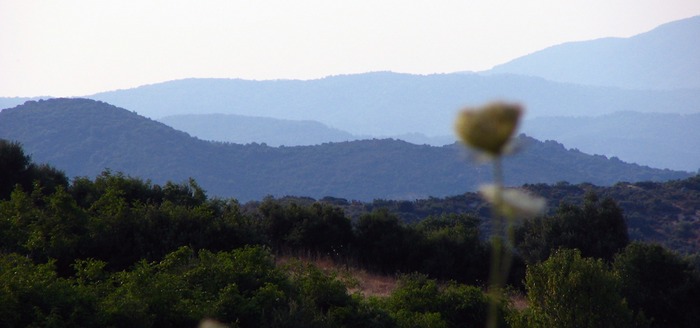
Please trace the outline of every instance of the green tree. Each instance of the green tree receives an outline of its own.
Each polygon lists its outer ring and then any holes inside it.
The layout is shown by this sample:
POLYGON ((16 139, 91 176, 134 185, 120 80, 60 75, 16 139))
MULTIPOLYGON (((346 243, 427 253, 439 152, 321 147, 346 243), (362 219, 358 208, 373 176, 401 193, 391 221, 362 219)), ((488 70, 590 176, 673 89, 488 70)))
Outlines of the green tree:
POLYGON ((356 320, 356 313, 357 301, 348 294, 345 286, 336 276, 333 272, 325 273, 313 265, 309 264, 304 264, 298 261, 294 261, 284 267, 289 273, 291 282, 294 289, 296 306, 290 307, 293 311, 291 316, 300 322, 315 322, 322 323, 325 327, 344 322, 356 320))
POLYGON ((90 289, 84 289, 76 288, 71 280, 59 277, 56 273, 53 261, 42 264, 34 264, 30 259, 15 253, 10 254, 0 254, 0 326, 5 327, 79 327, 100 326, 99 317, 95 304, 95 296, 90 289))
POLYGON ((524 319, 521 323, 525 323, 527 327, 556 327, 560 328, 573 327, 579 328, 588 327, 636 327, 644 324, 643 320, 635 320, 633 313, 628 307, 620 292, 620 279, 615 272, 608 271, 605 264, 601 259, 581 258, 581 252, 577 250, 560 249, 546 261, 528 267, 526 275, 526 286, 528 293, 529 307, 524 314, 524 319))
POLYGON ((156 327, 194 327, 200 319, 207 317, 218 319, 234 326, 249 327, 268 326, 279 314, 290 313, 287 307, 289 290, 288 282, 284 274, 275 267, 274 260, 268 250, 258 247, 248 247, 228 252, 213 253, 202 249, 197 253, 186 246, 166 255, 161 261, 150 263, 141 260, 132 270, 116 273, 111 280, 116 287, 104 299, 101 306, 108 321, 117 326, 156 327))
POLYGON ((420 252, 420 266, 410 268, 428 274, 433 278, 446 279, 454 279, 474 284, 485 281, 488 275, 488 247, 480 238, 479 226, 480 220, 470 215, 455 215, 436 217, 429 217, 410 227, 416 230, 422 241, 421 245, 415 245, 410 249, 420 252))
POLYGON ((403 269, 406 255, 411 248, 405 244, 406 229, 400 223, 398 218, 390 213, 385 209, 380 209, 361 216, 356 225, 356 250, 361 257, 360 259, 366 265, 375 269, 394 272, 403 269))
POLYGON ((622 286, 622 293, 627 299, 631 308, 651 319, 652 327, 695 327, 700 321, 700 277, 696 271, 689 262, 659 245, 638 243, 631 243, 619 254, 615 257, 614 268, 621 278, 622 286))
POLYGON ((9 198, 11 193, 18 184, 25 190, 32 190, 35 182, 43 187, 44 194, 51 194, 58 186, 67 187, 68 180, 64 173, 46 164, 38 165, 33 163, 30 156, 25 154, 22 146, 18 143, 0 139, 0 200, 5 200, 9 198))
POLYGON ((10 142, 0 138, 0 199, 8 199, 16 184, 21 184, 24 188, 28 187, 25 183, 29 174, 29 167, 31 160, 29 156, 24 154, 24 152, 20 144, 16 142, 10 142))
POLYGON ((269 235, 274 245, 281 249, 296 251, 310 252, 316 255, 330 256, 336 259, 347 255, 349 246, 353 239, 352 223, 345 216, 341 209, 326 204, 316 203, 309 206, 301 206, 294 203, 287 206, 283 206, 267 201, 261 205, 261 211, 264 215, 269 235))
POLYGON ((27 250, 35 260, 43 262, 50 258, 56 259, 59 273, 66 274, 71 264, 81 255, 83 242, 87 234, 87 215, 83 209, 79 208, 73 198, 65 191, 63 187, 59 186, 56 191, 47 196, 42 196, 40 191, 36 189, 32 195, 43 203, 42 214, 27 226, 28 237, 25 244, 27 250))
POLYGON ((521 256, 529 263, 538 263, 548 258, 552 252, 560 248, 577 249, 581 251, 582 256, 600 258, 610 262, 616 253, 624 248, 629 242, 627 227, 622 211, 612 199, 607 198, 601 201, 592 193, 588 193, 585 198, 582 206, 567 204, 560 205, 555 215, 549 217, 527 220, 517 230, 515 236, 517 249, 521 256))
POLYGON ((187 184, 176 184, 168 181, 162 189, 164 199, 172 202, 175 204, 192 207, 204 204, 207 198, 204 191, 193 178, 190 177, 187 184))
POLYGON ((124 191, 110 185, 91 205, 87 210, 89 217, 88 228, 92 237, 86 251, 88 256, 107 262, 109 270, 122 270, 127 268, 143 258, 146 251, 142 240, 144 221, 134 214, 134 210, 129 204, 124 195, 124 191))
POLYGON ((93 181, 85 177, 78 177, 73 180, 70 190, 77 203, 84 208, 89 208, 105 194, 109 191, 118 191, 125 202, 131 206, 142 204, 160 204, 167 200, 175 204, 191 207, 203 204, 207 197, 204 192, 192 178, 186 183, 174 183, 169 181, 162 187, 156 184, 152 184, 149 180, 145 181, 139 178, 128 176, 120 172, 113 173, 111 170, 105 170, 98 175, 93 181))
MULTIPOLYGON (((483 327, 486 323, 487 318, 488 298, 480 288, 449 282, 441 286, 436 281, 422 274, 401 275, 396 289, 385 302, 385 306, 400 327, 483 327)), ((501 309, 505 309, 506 304, 500 304, 501 309)))
POLYGON ((26 242, 29 236, 29 226, 35 222, 39 221, 43 214, 41 210, 30 195, 22 190, 18 184, 8 200, 0 200, 0 250, 6 253, 10 253, 14 252, 24 254, 28 254, 26 242))

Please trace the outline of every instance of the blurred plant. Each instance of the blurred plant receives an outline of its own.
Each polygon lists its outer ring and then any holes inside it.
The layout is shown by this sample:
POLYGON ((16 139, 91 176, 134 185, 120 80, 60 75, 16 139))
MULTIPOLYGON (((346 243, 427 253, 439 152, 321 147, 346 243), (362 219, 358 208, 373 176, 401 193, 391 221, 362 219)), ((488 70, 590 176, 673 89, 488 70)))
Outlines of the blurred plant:
POLYGON ((512 253, 514 234, 513 226, 517 219, 539 215, 544 211, 546 204, 544 199, 532 196, 522 191, 514 189, 504 189, 503 180, 502 158, 513 151, 512 138, 518 126, 523 111, 520 105, 498 102, 494 102, 479 108, 467 108, 461 111, 456 119, 455 128, 457 135, 463 143, 477 151, 483 159, 493 163, 494 171, 494 183, 479 187, 483 197, 491 204, 493 211, 491 239, 492 253, 489 281, 489 290, 490 300, 487 327, 497 327, 499 322, 498 306, 503 295, 502 291, 509 273, 512 260, 512 253))

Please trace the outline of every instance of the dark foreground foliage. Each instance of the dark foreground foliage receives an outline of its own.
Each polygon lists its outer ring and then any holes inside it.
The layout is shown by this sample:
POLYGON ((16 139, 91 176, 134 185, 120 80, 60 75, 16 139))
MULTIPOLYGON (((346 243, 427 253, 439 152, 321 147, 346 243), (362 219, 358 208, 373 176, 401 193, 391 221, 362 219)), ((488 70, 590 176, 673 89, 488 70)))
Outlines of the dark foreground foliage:
MULTIPOLYGON (((344 210, 353 204, 339 199, 311 200, 271 199, 242 206, 235 200, 210 199, 194 180, 158 185, 107 170, 95 178, 75 178, 70 183, 62 173, 50 167, 35 166, 16 144, 4 143, 2 182, 14 183, 0 202, 0 327, 65 326, 193 327, 204 318, 213 318, 233 327, 450 327, 484 326, 488 297, 483 290, 488 268, 489 244, 483 239, 479 212, 454 214, 434 208, 436 214, 409 224, 404 222, 388 207, 377 206, 351 220, 344 210), (276 264, 275 257, 280 254, 333 259, 336 263, 400 277, 397 287, 388 297, 374 297, 348 292, 347 283, 335 274, 303 263, 276 264)), ((691 327, 698 321, 700 284, 697 268, 687 259, 658 245, 629 243, 624 217, 616 202, 590 194, 579 203, 565 202, 549 215, 524 222, 519 228, 511 283, 514 289, 527 293, 529 307, 523 311, 511 308, 508 298, 502 298, 502 324, 517 326, 598 326, 602 322, 618 326, 691 327)), ((416 210, 416 203, 400 203, 402 210, 416 210)))
POLYGON ((105 269, 106 263, 95 259, 77 260, 73 265, 74 272, 65 278, 57 274, 53 262, 38 264, 16 253, 0 255, 0 300, 4 306, 0 310, 0 325, 7 327, 44 326, 73 327, 194 327, 204 318, 213 318, 232 327, 456 327, 466 324, 484 326, 487 298, 480 288, 452 283, 441 285, 423 275, 416 274, 400 277, 398 287, 389 298, 368 298, 348 293, 345 285, 332 274, 325 273, 313 266, 298 263, 280 267, 275 265, 273 255, 263 246, 249 246, 226 252, 194 251, 188 247, 182 247, 156 262, 139 261, 128 270, 112 272, 105 269))

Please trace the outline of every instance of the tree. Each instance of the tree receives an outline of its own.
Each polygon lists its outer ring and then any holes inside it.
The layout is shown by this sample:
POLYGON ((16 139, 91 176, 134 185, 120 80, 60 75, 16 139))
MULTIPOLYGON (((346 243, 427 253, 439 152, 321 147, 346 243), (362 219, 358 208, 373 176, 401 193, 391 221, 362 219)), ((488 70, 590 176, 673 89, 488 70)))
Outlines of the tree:
MULTIPOLYGON (((480 239, 479 226, 480 220, 470 215, 459 215, 453 214, 440 217, 429 217, 409 227, 416 230, 422 241, 422 246, 420 250, 420 267, 411 268, 427 274, 434 278, 445 279, 454 279, 474 284, 485 281, 488 275, 488 249, 485 243, 480 239)), ((413 249, 418 248, 415 244, 413 249)))
POLYGON ((115 288, 101 300, 100 306, 106 318, 112 325, 120 326, 171 327, 194 327, 201 318, 208 317, 223 321, 234 326, 249 327, 269 326, 278 314, 288 313, 288 281, 284 273, 275 267, 274 260, 268 250, 261 247, 247 247, 229 252, 214 253, 204 250, 197 253, 188 247, 182 247, 168 254, 161 261, 150 263, 141 260, 129 271, 119 272, 113 275, 111 283, 115 288))
POLYGON ((60 274, 65 274, 75 259, 81 255, 84 237, 87 237, 87 215, 83 209, 79 208, 70 194, 65 191, 61 185, 56 191, 47 196, 42 196, 40 190, 35 189, 32 196, 44 204, 41 215, 37 217, 35 221, 28 224, 27 228, 28 236, 25 247, 35 260, 45 261, 51 258, 57 260, 56 265, 60 274))
POLYGON ((165 185, 162 190, 164 200, 168 200, 176 204, 191 207, 202 205, 207 199, 204 191, 193 178, 190 177, 187 184, 176 184, 169 181, 165 185))
POLYGON ((652 327, 696 327, 700 319, 700 277, 689 262, 659 245, 636 243, 632 243, 622 252, 615 257, 614 268, 617 274, 621 277, 622 293, 628 300, 630 308, 644 315, 652 320, 652 327))
POLYGON ((44 188, 45 195, 51 193, 59 186, 67 187, 68 180, 64 173, 46 164, 38 165, 32 163, 30 156, 25 154, 20 144, 16 142, 10 142, 0 138, 0 200, 9 199, 11 193, 17 184, 21 186, 23 190, 32 190, 35 182, 44 188))
MULTIPOLYGON (((5 199, 9 198, 10 194, 14 189, 16 184, 24 184, 28 174, 28 168, 31 161, 29 156, 25 155, 23 150, 20 144, 16 142, 10 142, 0 138, 0 182, 0 199, 5 199)), ((23 187, 27 187, 25 184, 23 187)))
MULTIPOLYGON (((425 275, 421 274, 402 275, 398 281, 398 285, 395 291, 385 301, 385 306, 400 327, 482 327, 486 324, 488 303, 488 297, 480 288, 450 282, 440 286, 436 280, 430 279, 425 275)), ((500 308, 505 309, 505 304, 498 304, 500 308)))
POLYGON ((565 203, 560 205, 555 215, 549 217, 527 220, 516 230, 516 244, 518 252, 529 263, 538 263, 548 258, 552 252, 560 248, 579 249, 583 257, 593 257, 610 261, 616 253, 625 247, 629 242, 627 228, 622 211, 612 199, 606 198, 601 202, 594 193, 590 193, 585 196, 583 206, 577 206, 565 203))
MULTIPOLYGON (((332 257, 337 259, 341 256, 345 256, 348 248, 353 238, 351 222, 344 215, 343 211, 338 208, 318 203, 315 203, 307 207, 299 207, 294 211, 290 211, 288 218, 291 224, 291 228, 287 236, 285 237, 287 245, 297 250, 310 251, 315 254, 332 257)), ((295 209, 292 206, 288 209, 295 209)))
POLYGON ((96 312, 95 298, 93 293, 85 289, 75 288, 70 280, 56 276, 53 260, 43 264, 34 264, 30 259, 15 253, 10 254, 0 254, 0 327, 99 327, 99 316, 96 312))
POLYGON ((29 226, 40 220, 43 215, 41 209, 36 205, 35 201, 28 193, 23 191, 21 186, 17 185, 15 189, 8 200, 0 200, 0 251, 7 253, 15 252, 24 254, 28 254, 26 242, 29 236, 29 226))
POLYGON ((51 194, 59 188, 67 189, 69 184, 68 179, 64 172, 53 167, 47 164, 37 164, 33 163, 29 165, 30 179, 27 183, 32 184, 38 184, 42 189, 45 195, 51 194))
POLYGON ((406 255, 406 250, 411 248, 405 248, 404 240, 406 233, 405 229, 400 223, 398 218, 390 213, 385 209, 380 209, 364 215, 359 218, 356 227, 356 247, 359 254, 361 255, 365 265, 381 270, 390 271, 394 271, 402 269, 406 255))
POLYGON ((524 314, 524 322, 529 327, 556 327, 560 328, 609 327, 634 327, 645 324, 643 320, 634 318, 633 313, 628 307, 620 292, 620 279, 615 272, 608 271, 604 262, 600 259, 582 258, 579 250, 560 249, 546 261, 528 267, 526 275, 526 285, 530 307, 524 314))

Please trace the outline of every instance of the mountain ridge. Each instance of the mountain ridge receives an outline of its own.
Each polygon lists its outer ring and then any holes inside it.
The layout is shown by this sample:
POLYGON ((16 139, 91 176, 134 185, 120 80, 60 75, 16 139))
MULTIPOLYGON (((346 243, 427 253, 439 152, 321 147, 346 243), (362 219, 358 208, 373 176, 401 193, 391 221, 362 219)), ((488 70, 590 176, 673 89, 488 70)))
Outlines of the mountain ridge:
MULTIPOLYGON (((290 195, 320 198, 330 196, 361 200, 380 199, 412 199, 445 196, 476 190, 479 184, 490 181, 491 173, 488 166, 471 161, 473 155, 457 144, 440 147, 423 146, 390 139, 329 143, 318 146, 274 147, 257 144, 244 145, 204 141, 130 111, 102 102, 85 99, 53 99, 41 101, 29 101, 23 105, 0 112, 0 138, 19 141, 35 161, 48 163, 66 172, 70 176, 95 176, 107 168, 162 183, 167 180, 180 181, 195 178, 204 189, 219 197, 234 197, 243 201, 262 198, 268 195, 279 196, 290 195)), ((524 136, 518 139, 526 145, 525 150, 507 159, 504 166, 508 184, 516 185, 531 183, 553 183, 558 181, 585 182, 607 185, 621 181, 659 181, 689 177, 687 172, 653 169, 602 156, 593 156, 570 150, 553 141, 543 142, 524 136)))
POLYGON ((331 128, 317 121, 305 120, 301 121, 287 120, 231 114, 182 114, 169 116, 158 119, 158 121, 196 137, 205 140, 245 144, 254 142, 267 144, 274 147, 281 146, 293 146, 321 144, 327 142, 334 142, 356 140, 363 138, 338 129, 331 128))
POLYGON ((554 139, 570 148, 576 148, 586 153, 616 156, 626 161, 661 168, 700 172, 700 154, 695 150, 700 149, 700 131, 695 127, 700 126, 700 113, 687 114, 620 112, 591 117, 542 117, 525 120, 521 131, 541 140, 554 139))
POLYGON ((156 119, 166 116, 181 114, 204 114, 219 113, 293 120, 316 120, 328 126, 358 135, 396 135, 419 132, 430 136, 441 135, 450 128, 457 111, 466 105, 477 105, 499 99, 527 104, 527 114, 532 117, 548 116, 599 115, 621 110, 634 110, 644 112, 696 112, 700 103, 700 93, 694 90, 642 91, 551 82, 544 79, 513 75, 444 74, 416 75, 381 72, 338 76, 315 80, 254 81, 235 79, 186 79, 145 86, 127 90, 101 93, 86 97, 133 110, 144 116, 156 119))
POLYGON ((551 81, 596 86, 614 87, 645 90, 700 89, 700 77, 696 74, 700 69, 700 30, 700 15, 660 25, 650 31, 625 38, 603 38, 592 40, 565 43, 549 47, 495 66, 484 74, 517 74, 544 78, 551 81))

